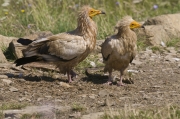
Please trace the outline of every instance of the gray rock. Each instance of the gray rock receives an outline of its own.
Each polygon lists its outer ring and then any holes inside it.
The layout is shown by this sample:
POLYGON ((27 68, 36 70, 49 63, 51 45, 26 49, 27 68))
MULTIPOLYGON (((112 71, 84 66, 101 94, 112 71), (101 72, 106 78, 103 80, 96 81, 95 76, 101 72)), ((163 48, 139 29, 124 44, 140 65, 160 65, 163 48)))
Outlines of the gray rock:
POLYGON ((133 59, 132 64, 139 65, 143 64, 142 63, 142 62, 138 60, 134 60, 133 59))
POLYGON ((81 114, 81 112, 76 112, 74 113, 69 115, 69 118, 77 118, 75 119, 80 118, 81 114))
POLYGON ((10 68, 12 65, 12 63, 0 63, 0 68, 10 68))
POLYGON ((6 57, 4 55, 1 49, 1 45, 0 48, 0 63, 7 63, 6 57))
POLYGON ((106 89, 104 90, 99 91, 99 95, 100 97, 104 97, 109 95, 109 93, 106 89))
POLYGON ((38 102, 43 100, 45 98, 38 98, 37 100, 38 102))
POLYGON ((180 61, 179 60, 179 58, 174 58, 172 55, 168 55, 163 58, 167 61, 174 62, 180 61))
MULTIPOLYGON (((27 46, 21 44, 17 42, 18 39, 17 38, 13 40, 12 41, 9 45, 9 49, 11 49, 11 50, 15 55, 17 58, 21 58, 23 56, 22 51, 22 50, 26 48, 27 46)), ((47 31, 43 31, 41 32, 37 32, 27 36, 23 37, 24 38, 32 40, 39 39, 49 36, 53 35, 51 32, 47 31)))
POLYGON ((19 79, 15 79, 20 82, 25 82, 26 80, 21 78, 17 78, 19 79))
POLYGON ((93 94, 91 94, 90 93, 89 98, 94 99, 95 99, 97 95, 93 94))
POLYGON ((0 79, 7 79, 9 77, 5 75, 0 75, 0 79))
POLYGON ((8 47, 10 42, 14 39, 17 39, 14 37, 8 37, 0 35, 0 45, 2 45, 6 47, 8 47))
POLYGON ((18 90, 18 89, 14 87, 10 87, 9 90, 12 92, 17 92, 18 90))
POLYGON ((162 43, 162 42, 166 44, 166 42, 171 40, 175 38, 180 38, 180 25, 178 20, 176 19, 180 19, 180 15, 179 13, 177 14, 170 14, 157 16, 149 19, 143 24, 145 28, 140 29, 136 29, 135 32, 137 33, 138 39, 139 39, 143 42, 148 45, 155 45, 153 46, 161 45, 162 43))
POLYGON ((109 107, 115 105, 115 102, 111 99, 110 98, 108 95, 105 100, 105 105, 109 107))
POLYGON ((1 79, 1 81, 8 85, 12 84, 12 81, 8 79, 1 79))
POLYGON ((178 65, 179 69, 180 67, 180 62, 178 65))

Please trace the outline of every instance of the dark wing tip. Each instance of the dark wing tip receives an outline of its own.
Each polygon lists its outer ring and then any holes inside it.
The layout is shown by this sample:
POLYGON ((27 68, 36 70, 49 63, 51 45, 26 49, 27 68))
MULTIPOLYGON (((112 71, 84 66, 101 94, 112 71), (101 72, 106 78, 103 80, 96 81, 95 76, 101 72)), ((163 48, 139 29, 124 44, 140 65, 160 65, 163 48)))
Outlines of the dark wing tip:
POLYGON ((33 41, 29 39, 20 38, 16 41, 19 43, 23 45, 28 45, 33 42, 33 41))

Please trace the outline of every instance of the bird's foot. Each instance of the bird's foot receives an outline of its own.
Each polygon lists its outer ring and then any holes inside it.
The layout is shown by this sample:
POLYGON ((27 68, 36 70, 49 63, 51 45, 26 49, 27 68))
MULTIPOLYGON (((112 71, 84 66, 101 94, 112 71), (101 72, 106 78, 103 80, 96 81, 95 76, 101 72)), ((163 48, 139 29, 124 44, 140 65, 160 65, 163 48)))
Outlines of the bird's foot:
POLYGON ((77 75, 72 69, 70 73, 72 80, 77 77, 77 75))
POLYGON ((73 83, 74 82, 71 78, 69 81, 69 83, 73 83))
POLYGON ((112 83, 112 81, 108 81, 104 84, 107 85, 111 85, 112 83))
POLYGON ((124 83, 120 82, 119 83, 118 81, 117 86, 126 86, 124 83))

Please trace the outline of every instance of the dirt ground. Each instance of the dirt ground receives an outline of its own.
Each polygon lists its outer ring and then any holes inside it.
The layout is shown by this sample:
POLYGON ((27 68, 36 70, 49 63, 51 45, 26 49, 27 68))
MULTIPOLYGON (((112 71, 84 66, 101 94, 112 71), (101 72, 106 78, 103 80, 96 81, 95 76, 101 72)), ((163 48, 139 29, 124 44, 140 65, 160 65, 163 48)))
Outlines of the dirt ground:
MULTIPOLYGON (((3 78, 1 78, 0 83, 0 104, 13 103, 25 103, 32 106, 48 106, 54 107, 55 111, 43 117, 45 119, 47 118, 52 119, 55 113, 57 119, 73 118, 82 117, 82 115, 85 115, 96 112, 103 112, 109 109, 122 109, 127 105, 133 108, 147 109, 161 107, 169 104, 174 105, 180 105, 180 51, 176 50, 173 48, 169 48, 160 53, 158 52, 154 53, 150 50, 142 51, 139 52, 132 64, 128 67, 124 82, 125 86, 118 87, 115 82, 113 85, 107 85, 103 84, 107 81, 107 74, 103 74, 103 67, 88 68, 85 74, 85 69, 80 71, 75 71, 79 74, 74 83, 68 84, 65 76, 56 72, 49 72, 44 70, 15 67, 10 64, 5 65, 1 65, 0 70, 0 74, 3 78), (9 76, 7 77, 3 77, 4 76, 9 76)), ((114 79, 117 79, 120 73, 116 71, 114 73, 114 79)))

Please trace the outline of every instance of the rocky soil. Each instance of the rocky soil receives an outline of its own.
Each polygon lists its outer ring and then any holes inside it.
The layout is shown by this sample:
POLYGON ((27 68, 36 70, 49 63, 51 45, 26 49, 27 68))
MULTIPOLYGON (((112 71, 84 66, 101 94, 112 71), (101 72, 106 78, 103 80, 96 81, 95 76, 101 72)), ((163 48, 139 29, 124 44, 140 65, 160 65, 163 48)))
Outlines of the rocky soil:
POLYGON ((65 119, 72 118, 93 119, 97 118, 107 110, 116 110, 123 109, 128 106, 135 109, 147 109, 161 107, 168 105, 180 105, 180 51, 176 50, 172 47, 164 49, 160 54, 159 52, 153 53, 152 50, 146 49, 146 51, 140 51, 132 64, 128 67, 124 82, 126 86, 119 87, 115 84, 120 72, 114 71, 114 77, 115 81, 113 85, 105 85, 108 75, 103 73, 103 67, 89 68, 85 71, 85 69, 75 71, 79 74, 75 82, 68 84, 65 76, 58 73, 58 70, 52 71, 45 69, 52 67, 50 64, 46 64, 46 68, 39 69, 37 64, 33 65, 37 68, 32 68, 32 66, 16 67, 11 63, 0 63, 0 106, 11 104, 17 105, 22 104, 28 105, 22 109, 2 110, 6 119, 18 119, 25 114, 40 114, 42 119, 65 119))

